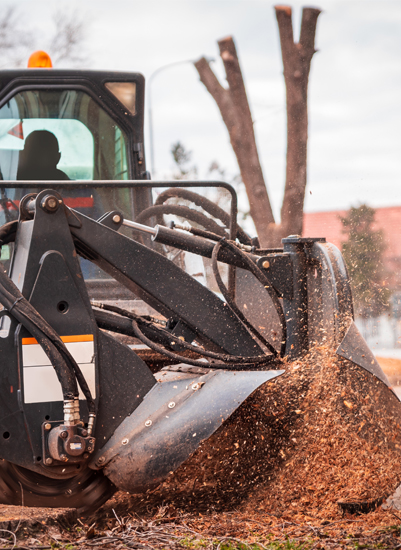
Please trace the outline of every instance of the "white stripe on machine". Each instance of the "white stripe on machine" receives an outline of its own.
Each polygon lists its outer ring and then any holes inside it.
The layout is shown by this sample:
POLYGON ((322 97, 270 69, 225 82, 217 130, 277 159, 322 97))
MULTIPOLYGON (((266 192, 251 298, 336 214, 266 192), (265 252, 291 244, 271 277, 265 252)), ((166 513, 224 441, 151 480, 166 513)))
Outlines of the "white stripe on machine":
MULTIPOLYGON (((40 345, 32 338, 23 338, 22 343, 22 352, 24 399, 24 403, 36 403, 62 401, 63 399, 61 386, 57 377, 56 373, 47 356, 40 345)), ((69 351, 79 366, 88 384, 92 397, 96 397, 95 371, 94 356, 94 348, 93 335, 79 335, 75 337, 71 336, 61 337, 69 351)), ((79 394, 79 399, 85 399, 80 389, 79 394)))

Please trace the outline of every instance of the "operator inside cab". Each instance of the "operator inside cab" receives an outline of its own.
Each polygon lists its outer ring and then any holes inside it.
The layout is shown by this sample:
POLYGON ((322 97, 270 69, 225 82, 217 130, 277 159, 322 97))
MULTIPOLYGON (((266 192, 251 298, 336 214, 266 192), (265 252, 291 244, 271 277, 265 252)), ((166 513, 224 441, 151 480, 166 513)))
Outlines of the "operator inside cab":
POLYGON ((17 180, 68 180, 70 179, 65 172, 57 168, 59 162, 61 157, 58 140, 54 134, 46 130, 37 130, 29 134, 25 142, 24 147, 20 154, 17 176, 17 180))

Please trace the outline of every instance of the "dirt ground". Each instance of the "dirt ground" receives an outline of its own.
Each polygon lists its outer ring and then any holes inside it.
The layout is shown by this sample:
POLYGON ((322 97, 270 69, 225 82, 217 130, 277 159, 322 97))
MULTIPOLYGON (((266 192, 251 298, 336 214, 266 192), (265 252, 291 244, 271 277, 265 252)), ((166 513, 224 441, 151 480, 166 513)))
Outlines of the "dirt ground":
POLYGON ((74 510, 30 509, 0 506, 0 548, 48 548, 57 546, 67 548, 217 548, 295 548, 401 548, 401 512, 394 509, 385 510, 380 506, 401 482, 401 405, 396 396, 380 382, 358 367, 319 348, 310 353, 305 359, 284 365, 287 373, 258 389, 231 418, 186 462, 157 489, 144 495, 118 494, 90 517, 80 518, 74 510))

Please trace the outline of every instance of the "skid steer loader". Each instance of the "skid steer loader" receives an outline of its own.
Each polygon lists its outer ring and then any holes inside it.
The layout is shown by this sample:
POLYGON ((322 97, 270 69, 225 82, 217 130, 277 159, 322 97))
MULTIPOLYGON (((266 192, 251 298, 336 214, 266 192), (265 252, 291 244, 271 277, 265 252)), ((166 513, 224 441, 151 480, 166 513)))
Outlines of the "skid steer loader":
POLYGON ((237 198, 232 186, 219 182, 152 182, 146 169, 143 142, 144 78, 139 74, 33 68, 0 72, 0 244, 2 248, 0 279, 0 358, 0 503, 78 508, 82 513, 102 504, 118 489, 137 494, 157 486, 185 461, 260 387, 283 373, 282 358, 297 359, 316 343, 325 343, 387 384, 386 378, 353 322, 352 299, 345 265, 338 250, 322 238, 286 237, 282 249, 263 249, 237 225, 237 198))

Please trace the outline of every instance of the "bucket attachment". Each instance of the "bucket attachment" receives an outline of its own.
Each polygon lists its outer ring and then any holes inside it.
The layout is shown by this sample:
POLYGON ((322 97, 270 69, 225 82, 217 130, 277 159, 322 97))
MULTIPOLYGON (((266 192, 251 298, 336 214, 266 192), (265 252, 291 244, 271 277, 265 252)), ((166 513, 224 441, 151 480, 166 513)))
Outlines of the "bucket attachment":
POLYGON ((135 412, 124 420, 108 442, 94 457, 94 467, 104 467, 104 473, 119 489, 132 493, 139 493, 155 487, 165 480, 169 473, 176 470, 186 459, 190 457, 203 441, 211 436, 234 411, 261 385, 282 374, 284 370, 270 371, 246 371, 233 372, 222 370, 214 370, 200 376, 189 372, 179 372, 163 371, 157 374, 158 383, 151 389, 135 412))

